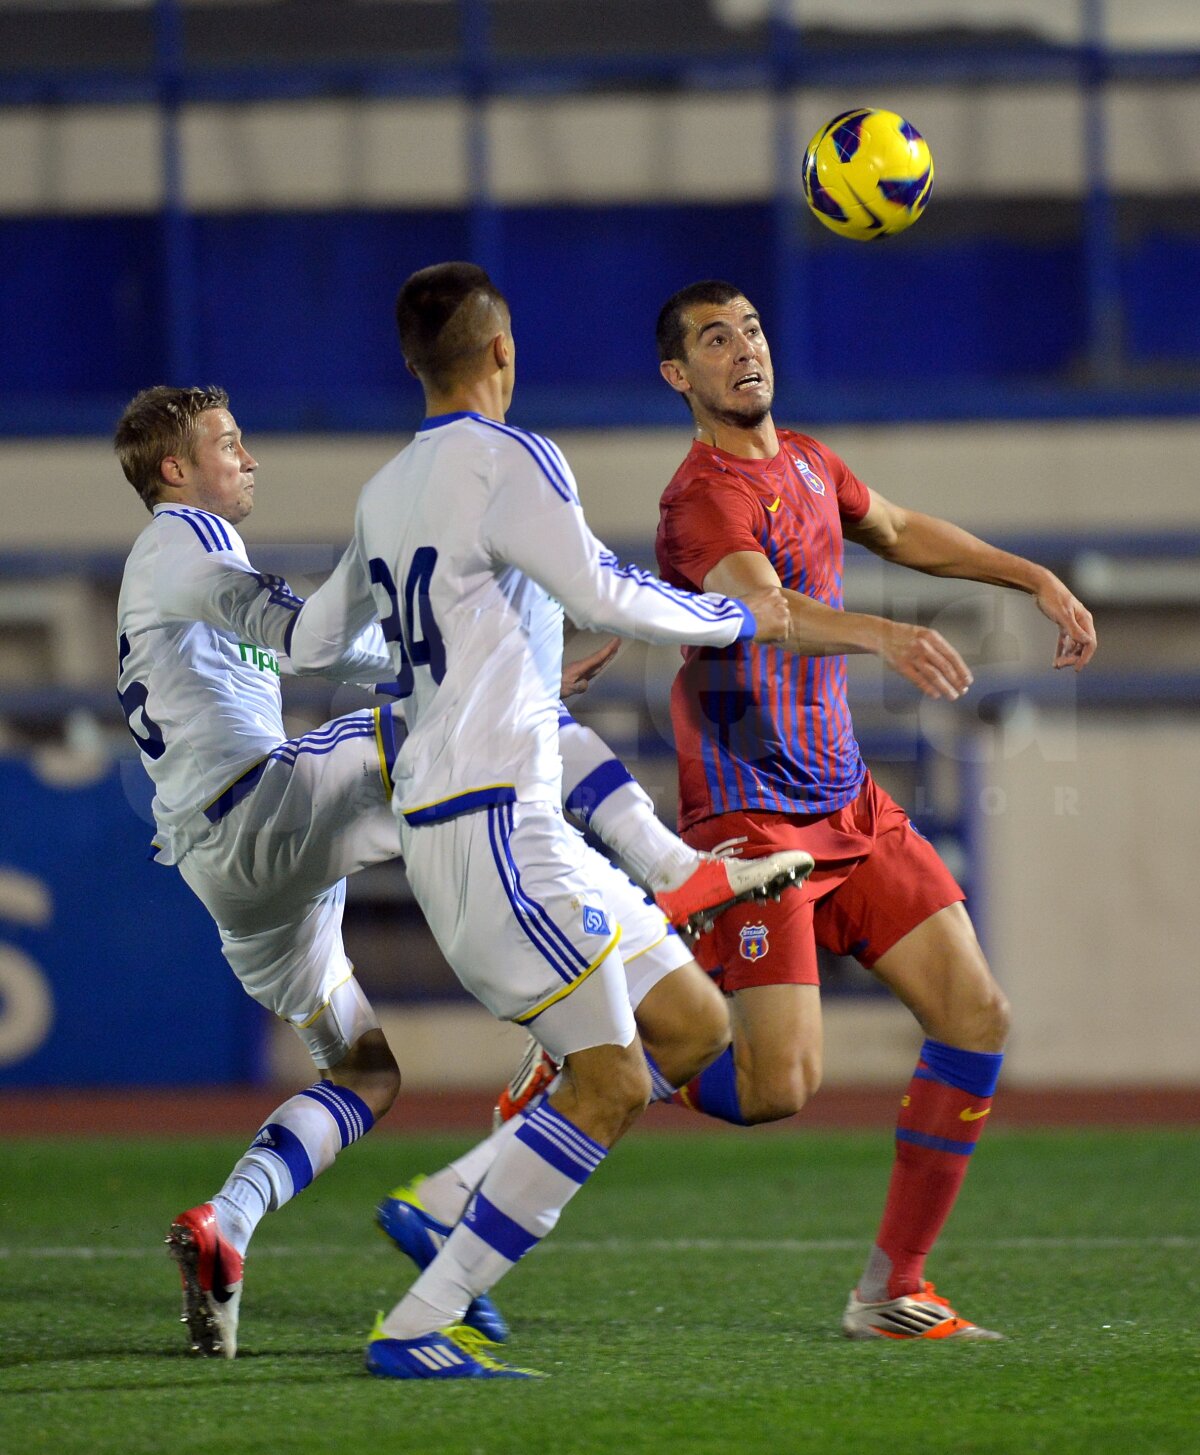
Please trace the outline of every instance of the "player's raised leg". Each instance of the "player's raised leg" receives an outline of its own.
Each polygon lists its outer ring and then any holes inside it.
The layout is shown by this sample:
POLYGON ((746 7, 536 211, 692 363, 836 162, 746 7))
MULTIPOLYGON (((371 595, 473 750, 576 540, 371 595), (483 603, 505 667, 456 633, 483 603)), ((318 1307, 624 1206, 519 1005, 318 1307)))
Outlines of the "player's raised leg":
POLYGON ((695 948, 699 963, 716 976, 731 1001, 732 1046, 682 1088, 674 1099, 680 1105, 739 1126, 780 1119, 797 1113, 818 1090, 822 1072, 823 1038, 817 955, 813 931, 815 897, 826 890, 833 872, 822 867, 799 891, 786 894, 779 903, 741 905, 727 911, 695 948))
POLYGON ((1009 1023, 1008 1004, 991 974, 963 905, 955 902, 925 920, 876 961, 873 971, 913 1012, 927 1034, 916 1069, 902 1099, 896 1132, 895 1159, 881 1225, 859 1284, 850 1297, 843 1319, 843 1330, 850 1338, 1000 1338, 958 1315, 924 1278, 924 1262, 954 1205, 991 1107, 1009 1023))
POLYGON ((398 1068, 368 1003, 353 978, 337 987, 323 1011, 301 1033, 324 1075, 321 1080, 288 1099, 271 1113, 213 1198, 174 1218, 165 1241, 180 1271, 183 1293, 183 1316, 194 1352, 211 1357, 235 1358, 245 1255, 256 1227, 266 1212, 278 1210, 332 1165, 338 1153, 365 1135, 393 1103, 401 1082, 398 1068))
POLYGON ((593 730, 575 721, 565 707, 559 707, 559 743, 563 764, 563 806, 616 853, 635 877, 650 889, 669 922, 678 929, 698 934, 721 913, 737 903, 778 897, 787 888, 803 883, 814 867, 811 854, 791 849, 753 859, 719 858, 692 848, 659 821, 653 803, 634 777, 593 730))
POLYGON ((678 1104, 735 1125, 751 1125, 783 1119, 798 1113, 819 1088, 822 1074, 823 1028, 818 986, 783 984, 740 989, 731 996, 732 1042, 729 1048, 681 1088, 672 1099, 678 1104))

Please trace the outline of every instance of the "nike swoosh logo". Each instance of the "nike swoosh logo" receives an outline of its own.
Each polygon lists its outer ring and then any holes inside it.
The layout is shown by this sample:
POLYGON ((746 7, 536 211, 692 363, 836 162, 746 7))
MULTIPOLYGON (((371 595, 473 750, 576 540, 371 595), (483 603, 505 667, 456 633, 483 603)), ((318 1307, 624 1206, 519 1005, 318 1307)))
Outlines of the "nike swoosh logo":
POLYGON ((765 507, 767 511, 773 513, 777 512, 781 503, 781 497, 777 496, 774 502, 765 507))
POLYGON ((991 1107, 980 1111, 971 1108, 964 1108, 959 1115, 960 1119, 966 1122, 976 1121, 990 1114, 991 1107))

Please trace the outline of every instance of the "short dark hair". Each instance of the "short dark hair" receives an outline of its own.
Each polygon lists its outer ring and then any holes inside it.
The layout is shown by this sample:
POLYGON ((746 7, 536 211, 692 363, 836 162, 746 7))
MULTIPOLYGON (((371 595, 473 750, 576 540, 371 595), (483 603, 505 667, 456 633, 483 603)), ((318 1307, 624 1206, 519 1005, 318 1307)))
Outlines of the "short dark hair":
POLYGON ((483 268, 469 262, 450 262, 429 266, 412 274, 401 287, 396 304, 396 317, 403 356, 421 380, 441 392, 448 388, 496 334, 497 314, 506 327, 510 316, 507 301, 483 268))
POLYGON ((163 483, 160 468, 163 459, 177 453, 194 460, 195 435, 200 416, 209 410, 228 407, 228 392, 217 386, 182 388, 159 384, 142 391, 127 405, 116 426, 113 445, 124 473, 150 511, 159 500, 163 483))
POLYGON ((725 281, 709 279, 696 282, 679 290, 666 301, 659 313, 656 326, 656 338, 660 362, 685 357, 686 329, 683 319, 687 310, 697 304, 724 305, 745 294, 743 290, 725 281))

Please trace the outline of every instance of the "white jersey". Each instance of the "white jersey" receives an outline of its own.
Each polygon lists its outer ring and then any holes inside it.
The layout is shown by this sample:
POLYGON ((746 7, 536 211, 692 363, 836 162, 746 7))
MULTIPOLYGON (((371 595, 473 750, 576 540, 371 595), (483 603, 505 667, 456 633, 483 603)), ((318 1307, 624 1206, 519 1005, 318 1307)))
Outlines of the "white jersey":
MULTIPOLYGON (((281 578, 254 571, 239 533, 222 517, 191 507, 160 503, 128 556, 118 603, 119 663, 118 694, 144 765, 155 786, 154 808, 160 861, 174 864, 211 825, 206 813, 238 779, 286 740, 281 708, 280 672, 289 668, 286 642, 303 603, 281 578)), ((324 666, 325 673, 349 680, 374 681, 388 663, 377 627, 324 666)))
POLYGON ((411 443, 364 486, 356 514, 355 540, 332 579, 311 596, 292 634, 292 657, 310 670, 320 670, 346 632, 339 623, 360 621, 365 602, 373 601, 390 649, 410 733, 394 764, 395 808, 411 826, 432 823, 483 806, 518 801, 560 802, 561 772, 557 737, 564 609, 578 625, 665 644, 727 645, 755 630, 752 614, 732 598, 674 590, 647 572, 621 564, 592 534, 582 514, 572 473, 558 447, 544 438, 471 412, 427 419, 411 443))

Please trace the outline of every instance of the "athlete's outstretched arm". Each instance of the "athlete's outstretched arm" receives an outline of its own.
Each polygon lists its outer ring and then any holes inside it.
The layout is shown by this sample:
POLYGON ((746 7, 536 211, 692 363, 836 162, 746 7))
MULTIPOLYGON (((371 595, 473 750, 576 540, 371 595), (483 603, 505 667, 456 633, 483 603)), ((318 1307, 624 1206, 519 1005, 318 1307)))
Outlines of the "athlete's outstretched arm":
POLYGON ((777 582, 750 586, 739 601, 713 593, 697 594, 672 588, 649 572, 619 562, 591 533, 577 500, 553 492, 534 470, 526 476, 512 475, 494 493, 483 523, 484 538, 495 559, 517 567, 555 597, 577 625, 659 644, 727 646, 740 639, 779 641, 787 631, 788 614, 777 582))
POLYGON ((288 654, 294 670, 354 682, 373 682, 395 675, 391 662, 358 543, 352 540, 328 579, 304 601, 288 637, 288 654))
POLYGON ((373 606, 365 617, 348 615, 344 608, 344 571, 341 562, 327 583, 330 588, 313 612, 281 576, 260 572, 237 550, 198 546, 189 526, 172 522, 161 527, 166 538, 155 565, 154 595, 159 612, 165 621, 203 622, 274 653, 297 673, 318 673, 343 681, 372 682, 389 674, 389 660, 379 625, 372 622, 373 606), (301 617, 305 620, 300 659, 295 652, 293 638, 301 617), (334 618, 347 635, 344 643, 335 646, 334 618))
POLYGON ((973 580, 1022 590, 1033 597, 1040 611, 1057 626, 1059 632, 1053 664, 1055 668, 1072 667, 1078 671, 1090 661, 1098 644, 1091 614, 1054 573, 1029 560, 998 549, 948 521, 905 509, 872 491, 869 511, 856 525, 844 521, 844 534, 887 560, 931 575, 973 580))
MULTIPOLYGON (((782 645, 804 657, 858 653, 875 654, 929 697, 957 699, 969 686, 973 677, 959 654, 937 631, 876 616, 838 610, 798 592, 783 590, 789 612, 789 632, 782 645)), ((739 594, 756 586, 779 585, 779 578, 767 555, 752 551, 737 551, 726 556, 704 577, 704 589, 739 594)))

